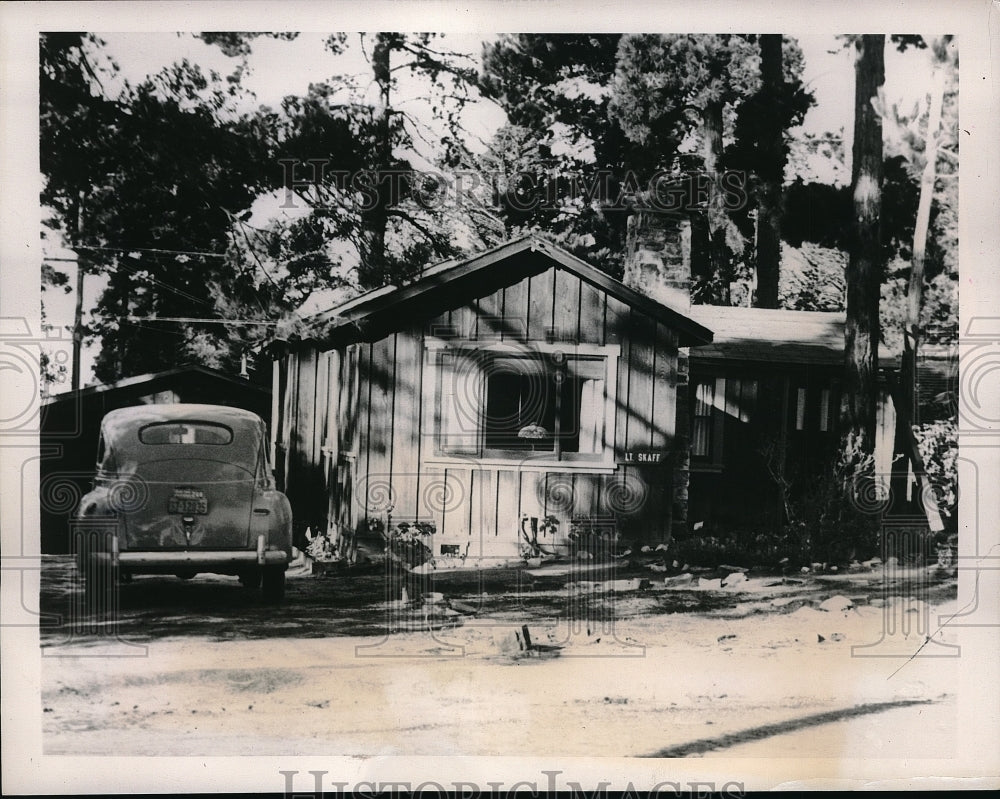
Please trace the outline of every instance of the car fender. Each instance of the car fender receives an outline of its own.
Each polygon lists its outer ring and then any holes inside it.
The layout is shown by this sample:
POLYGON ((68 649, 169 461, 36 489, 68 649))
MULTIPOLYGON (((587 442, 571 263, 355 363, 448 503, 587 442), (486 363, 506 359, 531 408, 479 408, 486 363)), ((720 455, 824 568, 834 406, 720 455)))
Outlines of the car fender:
POLYGON ((255 495, 251 515, 251 539, 255 543, 260 535, 264 535, 266 547, 271 550, 280 550, 286 552, 291 558, 292 542, 292 515, 290 503, 284 494, 276 490, 262 490, 255 495))
POLYGON ((111 552, 114 547, 112 541, 115 536, 121 541, 121 517, 112 507, 113 502, 109 487, 99 485, 83 496, 78 505, 70 526, 70 531, 73 537, 71 546, 79 565, 84 554, 93 554, 99 552, 111 552))

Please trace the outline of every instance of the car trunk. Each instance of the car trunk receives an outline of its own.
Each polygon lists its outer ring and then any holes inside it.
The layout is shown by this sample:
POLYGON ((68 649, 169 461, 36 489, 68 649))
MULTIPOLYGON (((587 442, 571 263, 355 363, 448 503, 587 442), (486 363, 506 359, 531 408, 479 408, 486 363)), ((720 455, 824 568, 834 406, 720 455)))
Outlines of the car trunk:
POLYGON ((132 477, 141 487, 144 498, 141 506, 124 514, 127 549, 242 549, 248 546, 254 484, 254 475, 242 467, 207 457, 188 457, 158 460, 134 465, 132 477))

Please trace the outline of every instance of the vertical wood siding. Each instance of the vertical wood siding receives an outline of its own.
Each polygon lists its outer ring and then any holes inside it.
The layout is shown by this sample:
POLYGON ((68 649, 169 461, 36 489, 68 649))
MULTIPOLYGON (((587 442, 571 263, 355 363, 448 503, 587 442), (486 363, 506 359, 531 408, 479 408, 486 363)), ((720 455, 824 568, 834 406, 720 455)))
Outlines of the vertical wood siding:
POLYGON ((516 556, 522 517, 554 515, 560 520, 556 539, 539 539, 543 546, 565 550, 571 519, 582 517, 616 520, 625 539, 663 540, 670 535, 672 475, 667 467, 619 464, 626 449, 673 447, 677 348, 675 332, 555 265, 547 271, 460 304, 423 321, 409 324, 374 342, 351 345, 325 357, 312 351, 289 354, 282 364, 287 381, 278 435, 288 438, 289 488, 314 465, 322 469, 328 527, 366 531, 369 518, 435 522, 435 556, 443 543, 456 543, 471 556, 516 556), (423 338, 450 327, 460 338, 546 341, 553 335, 570 349, 576 343, 619 346, 614 429, 606 431, 618 465, 613 474, 580 473, 572 470, 543 472, 480 466, 471 458, 469 464, 430 465, 423 462, 433 448, 435 387, 430 385, 423 338))

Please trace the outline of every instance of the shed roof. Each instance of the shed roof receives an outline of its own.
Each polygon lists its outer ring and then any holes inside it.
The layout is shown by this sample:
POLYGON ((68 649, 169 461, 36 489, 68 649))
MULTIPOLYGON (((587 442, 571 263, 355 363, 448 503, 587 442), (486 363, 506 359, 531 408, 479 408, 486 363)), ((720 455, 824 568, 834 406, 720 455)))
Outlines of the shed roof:
MULTIPOLYGON (((713 343, 692 349, 690 355, 692 360, 719 360, 840 366, 844 361, 844 335, 846 318, 844 312, 826 312, 701 305, 691 307, 691 318, 710 328, 715 332, 713 343)), ((896 365, 896 358, 883 346, 879 354, 880 367, 890 367, 896 365)))
POLYGON ((197 365, 187 365, 157 372, 125 378, 109 383, 97 384, 49 396, 42 401, 42 406, 48 406, 124 389, 141 389, 151 393, 170 388, 180 379, 196 378, 201 382, 206 380, 229 386, 240 392, 250 391, 261 395, 270 394, 270 389, 253 383, 243 378, 229 374, 213 368, 197 365))
POLYGON ((639 293, 561 248, 534 236, 526 236, 459 261, 450 261, 428 268, 414 281, 402 286, 388 286, 368 292, 318 315, 317 320, 331 323, 324 338, 327 345, 368 339, 400 325, 417 313, 428 313, 466 296, 480 296, 544 271, 555 265, 677 331, 681 346, 695 346, 712 341, 712 331, 690 317, 639 293))

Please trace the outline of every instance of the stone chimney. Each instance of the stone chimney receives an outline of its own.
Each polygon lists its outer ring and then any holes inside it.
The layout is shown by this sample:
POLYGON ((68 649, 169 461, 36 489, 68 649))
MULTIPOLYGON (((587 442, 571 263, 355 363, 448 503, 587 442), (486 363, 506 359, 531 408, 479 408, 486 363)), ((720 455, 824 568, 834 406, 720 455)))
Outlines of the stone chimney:
POLYGON ((690 309, 691 275, 691 234, 690 221, 678 215, 646 209, 636 209, 629 218, 627 224, 623 282, 632 289, 686 315, 690 309))
MULTIPOLYGON (((635 290, 687 316, 691 308, 691 227, 688 218, 647 209, 636 209, 628 219, 627 226, 623 282, 635 290)), ((690 477, 690 404, 688 370, 688 348, 682 347, 676 351, 677 365, 671 378, 676 394, 674 423, 672 477, 669 486, 671 501, 671 537, 684 539, 688 533, 688 492, 690 477)))

